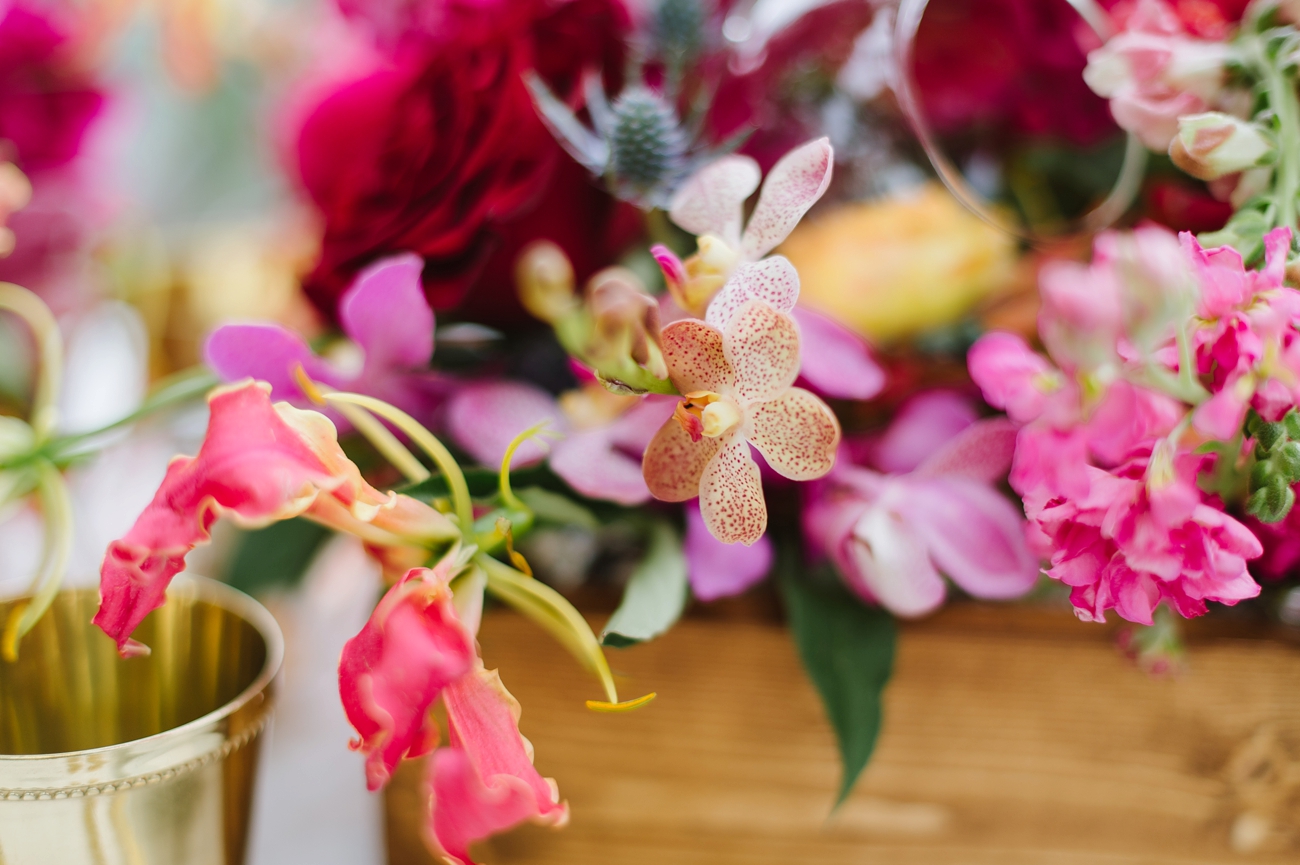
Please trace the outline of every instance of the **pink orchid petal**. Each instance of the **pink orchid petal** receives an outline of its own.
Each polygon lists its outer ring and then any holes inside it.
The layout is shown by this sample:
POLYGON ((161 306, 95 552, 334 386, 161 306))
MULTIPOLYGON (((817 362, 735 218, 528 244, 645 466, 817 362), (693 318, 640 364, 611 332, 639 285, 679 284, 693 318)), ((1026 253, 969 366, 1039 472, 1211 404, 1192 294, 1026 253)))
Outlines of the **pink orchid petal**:
POLYGON ((639 456, 643 454, 661 425, 673 415, 678 402, 676 398, 664 395, 650 394, 643 398, 621 416, 612 422, 608 428, 611 442, 618 448, 639 456))
POLYGON ((496 672, 478 668, 446 689, 444 698, 447 710, 450 745, 435 752, 429 766, 429 787, 432 792, 430 835, 448 861, 462 865, 472 862, 468 845, 529 820, 545 825, 562 826, 568 821, 568 807, 560 801, 554 782, 541 776, 532 764, 532 747, 518 731, 519 705, 502 684, 496 672))
POLYGON ((128 637, 145 616, 163 603, 167 584, 183 568, 185 554, 210 538, 211 525, 224 513, 245 527, 258 527, 308 511, 323 491, 335 499, 360 519, 372 519, 386 506, 391 506, 391 498, 370 487, 338 446, 332 424, 322 415, 271 403, 267 384, 250 382, 215 389, 209 396, 210 418, 205 438, 197 457, 175 457, 153 499, 125 536, 109 545, 101 567, 101 605, 93 620, 127 653, 140 650, 128 637))
POLYGON ((657 499, 673 502, 686 501, 700 495, 702 477, 706 467, 719 450, 720 440, 716 438, 702 438, 695 442, 675 419, 670 418, 660 428, 644 452, 642 464, 643 477, 652 495, 657 499))
MULTIPOLYGON (((482 465, 495 468, 499 467, 509 443, 517 434, 542 421, 550 421, 552 430, 562 431, 566 428, 563 416, 554 399, 546 392, 530 384, 504 380, 473 383, 462 388, 450 399, 446 412, 446 426, 453 440, 482 465)), ((545 456, 546 448, 534 438, 517 448, 511 464, 518 467, 534 464, 545 456)))
POLYGON ((750 260, 758 259, 785 240, 808 210, 825 192, 831 180, 833 163, 833 150, 827 138, 821 138, 807 143, 786 154, 772 169, 764 182, 759 200, 745 230, 741 246, 743 255, 750 260))
POLYGON ((344 332, 365 351, 365 362, 368 370, 408 370, 426 367, 434 350, 434 315, 425 297, 421 280, 424 260, 411 252, 381 260, 363 270, 340 300, 339 313, 344 332))
POLYGON ((684 545, 688 576, 694 595, 699 599, 707 602, 741 593, 765 577, 772 567, 773 549, 770 541, 765 535, 751 546, 721 543, 709 532, 699 508, 688 504, 686 508, 686 529, 684 545))
POLYGON ((344 644, 339 663, 339 690, 346 715, 361 738, 353 745, 366 755, 367 788, 377 790, 385 784, 401 759, 427 753, 438 741, 438 727, 428 709, 445 687, 468 672, 476 656, 473 637, 457 618, 449 585, 450 569, 444 566, 434 570, 412 569, 384 595, 361 632, 344 644))
POLYGON ((854 527, 847 556, 854 566, 851 572, 843 574, 850 586, 901 617, 918 617, 931 612, 941 605, 946 594, 946 586, 931 562, 924 545, 904 520, 884 507, 873 506, 865 512, 854 527))
POLYGON ((753 299, 765 302, 780 312, 789 312, 794 308, 798 298, 800 285, 798 274, 792 263, 783 256, 772 256, 756 262, 742 264, 710 303, 706 311, 705 319, 707 323, 721 330, 725 329, 738 309, 745 301, 753 299))
POLYGON ((705 467, 699 484, 700 508, 706 526, 716 539, 725 544, 741 543, 748 546, 754 544, 762 537, 767 525, 767 514, 759 469, 745 440, 734 432, 719 439, 721 446, 705 467))
POLYGON ((732 385, 735 380, 735 374, 724 350, 724 337, 719 331, 694 318, 675 321, 663 328, 660 341, 670 379, 680 393, 685 394, 700 391, 718 391, 732 385))
POLYGON ((726 360, 734 371, 736 396, 743 403, 773 399, 792 385, 798 375, 800 356, 800 343, 798 329, 792 317, 758 301, 749 301, 736 312, 724 333, 723 342, 726 360))
POLYGON ((953 477, 926 479, 909 479, 900 509, 940 570, 968 593, 981 598, 1002 599, 1018 597, 1031 589, 1037 581, 1039 570, 1038 561, 1029 551, 1025 540, 1024 523, 1018 508, 994 488, 975 480, 953 477))
POLYGON ((916 471, 918 476, 963 478, 988 484, 996 482, 1007 475, 1013 460, 1018 431, 1014 423, 1005 418, 993 418, 975 422, 933 453, 916 471))
POLYGON ((296 382, 294 371, 300 364, 309 377, 335 387, 345 386, 346 380, 315 355, 301 336, 278 325, 270 324, 229 324, 218 328, 210 334, 203 348, 204 360, 224 382, 236 382, 250 377, 270 384, 272 398, 279 400, 304 400, 305 396, 296 382))
POLYGON ((573 434, 554 445, 549 464, 553 471, 577 492, 589 498, 611 501, 628 506, 642 504, 652 497, 644 477, 640 460, 615 450, 607 428, 573 434))
POLYGON ((792 387, 775 399, 752 404, 748 411, 749 429, 747 439, 764 457, 771 468, 779 474, 793 480, 810 480, 824 476, 833 467, 840 438, 840 426, 833 413, 819 397, 802 388, 792 387))
POLYGON ((670 297, 677 298, 683 295, 688 276, 684 263, 673 251, 661 244, 657 244, 651 247, 650 252, 662 271, 670 297))
POLYGON ((913 471, 974 422, 978 416, 971 400, 951 390, 934 390, 921 393, 909 399, 898 412, 876 446, 873 460, 877 468, 886 472, 900 474, 913 471))
POLYGON ((815 390, 826 396, 840 399, 867 400, 878 394, 885 385, 885 373, 872 357, 867 343, 859 336, 828 317, 797 305, 791 312, 800 329, 802 350, 800 376, 815 390))
POLYGON ((761 174, 758 164, 751 157, 729 154, 707 165, 689 178, 673 197, 669 212, 670 219, 678 226, 695 235, 713 234, 735 248, 739 246, 743 204, 759 185, 761 174))

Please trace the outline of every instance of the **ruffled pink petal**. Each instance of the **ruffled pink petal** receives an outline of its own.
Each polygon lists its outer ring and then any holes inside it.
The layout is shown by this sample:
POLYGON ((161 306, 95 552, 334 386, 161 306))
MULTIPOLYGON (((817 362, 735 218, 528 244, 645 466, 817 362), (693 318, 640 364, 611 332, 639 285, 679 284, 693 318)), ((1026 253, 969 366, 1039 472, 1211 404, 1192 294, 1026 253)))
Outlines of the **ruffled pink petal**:
POLYGON ((918 476, 964 478, 985 483, 993 483, 1006 476, 1011 466, 1016 446, 1017 428, 1009 419, 993 418, 975 422, 934 452, 917 470, 918 476))
POLYGON ((933 611, 941 605, 946 594, 946 587, 930 560, 924 544, 898 515, 883 507, 873 506, 865 512, 854 527, 848 546, 848 557, 853 566, 852 572, 843 574, 851 588, 857 588, 860 594, 875 600, 895 614, 905 617, 918 617, 933 611))
POLYGON ((299 364, 312 379, 337 387, 345 386, 347 380, 316 356, 301 336, 278 325, 270 324, 232 324, 219 327, 208 336, 203 349, 204 360, 224 382, 236 382, 250 377, 271 384, 273 399, 302 401, 306 399, 295 379, 294 371, 299 364))
POLYGON ((644 477, 640 460, 614 449, 607 428, 574 434, 555 444, 549 462, 551 469, 578 493, 590 498, 606 500, 629 506, 643 503, 652 497, 644 477))
POLYGON ((964 478, 945 477, 929 479, 908 478, 900 509, 940 570, 966 591, 976 597, 998 599, 1019 597, 1031 589, 1038 580, 1039 562, 1029 551, 1025 540, 1024 523, 1018 508, 999 492, 984 483, 964 478))
POLYGON ((792 317, 758 301, 748 301, 735 313, 723 336, 725 356, 734 372, 736 396, 741 403, 773 399, 792 385, 798 374, 800 359, 800 341, 797 327, 792 317))
POLYGON ((718 391, 732 385, 735 380, 735 374, 724 351, 723 333, 694 318, 673 321, 662 329, 660 341, 670 379, 680 393, 685 394, 700 391, 718 391))
POLYGON ((372 791, 384 786, 401 759, 425 753, 438 743, 438 727, 428 709, 446 686, 467 673, 476 658, 473 637, 457 618, 449 585, 450 569, 444 566, 434 570, 413 569, 386 593, 359 634, 344 644, 339 663, 339 690, 346 715, 360 737, 352 746, 366 754, 367 787, 372 791))
POLYGON ((876 446, 873 461, 876 467, 885 472, 900 474, 914 471, 976 420, 978 415, 971 400, 951 390, 933 390, 918 394, 908 400, 898 412, 876 446))
POLYGON ((781 312, 789 312, 794 308, 798 298, 800 285, 797 271, 785 256, 772 256, 756 262, 742 264, 709 304, 705 317, 706 322, 720 330, 724 330, 740 306, 748 300, 761 300, 781 312))
POLYGON ((1248 389, 1244 398, 1239 393, 1235 382, 1229 382, 1221 391, 1195 408, 1193 415, 1193 424, 1197 430, 1212 438, 1229 441, 1240 431, 1244 422, 1250 394, 1248 389))
POLYGON ((745 259, 757 260, 786 239, 804 215, 828 188, 832 176, 833 150, 827 138, 821 138, 807 143, 786 154, 770 171, 763 185, 759 200, 745 230, 741 248, 745 259))
POLYGON ((728 155, 706 165, 689 178, 673 197, 669 212, 670 219, 678 226, 695 235, 713 234, 734 247, 739 247, 743 204, 758 186, 762 174, 758 165, 750 156, 728 155))
POLYGON ((198 544, 208 541, 210 528, 219 516, 228 514, 245 527, 258 527, 308 511, 321 493, 325 491, 360 519, 372 519, 392 500, 366 484, 338 446, 332 424, 321 415, 271 403, 267 384, 250 382, 218 388, 209 395, 210 421, 198 456, 174 458, 154 498, 124 537, 110 544, 101 567, 101 605, 93 620, 113 639, 124 654, 143 650, 128 637, 149 612, 161 605, 170 579, 183 568, 185 555, 198 544))
POLYGON ((986 401, 992 406, 1004 410, 1015 422, 1026 423, 1041 415, 1046 403, 1046 395, 1039 383, 1055 371, 1043 357, 1032 351, 1022 338, 1011 333, 993 332, 980 337, 969 351, 967 361, 971 377, 980 388, 986 401))
POLYGON ((751 546, 721 543, 709 533, 699 508, 688 504, 686 508, 686 531, 683 549, 686 559, 688 576, 694 595, 699 599, 707 602, 741 593, 765 577, 772 567, 773 551, 770 540, 764 536, 751 546))
POLYGON ((833 467, 840 438, 840 426, 833 413, 822 400, 807 390, 793 387, 775 399, 752 404, 748 410, 748 439, 763 455, 771 468, 783 476, 794 480, 807 481, 824 476, 833 467))
POLYGON ((759 469, 744 439, 732 433, 720 438, 721 446, 705 467, 699 486, 700 508, 706 526, 716 539, 725 544, 741 543, 752 546, 762 537, 767 525, 767 514, 759 469))
POLYGON ((861 337, 829 318, 797 305, 791 312, 801 331, 802 350, 800 376, 813 389, 828 397, 843 399, 862 400, 871 399, 884 388, 885 372, 872 357, 868 345, 861 337))
POLYGON ((720 439, 703 437, 695 442, 675 419, 670 418, 660 428, 644 452, 642 464, 643 477, 652 495, 657 499, 674 502, 685 501, 700 495, 702 477, 706 466, 719 450, 720 439))
POLYGON ((496 672, 478 668, 446 689, 444 699, 447 710, 450 747, 437 750, 429 764, 429 788, 433 791, 429 835, 452 863, 472 863, 468 845, 529 820, 545 825, 562 826, 568 821, 568 805, 560 801, 554 782, 541 776, 532 764, 532 747, 518 730, 519 704, 503 686, 496 672))
MULTIPOLYGON (((519 382, 502 380, 475 383, 463 387, 453 395, 446 409, 446 426, 453 440, 481 464, 490 467, 499 467, 509 443, 517 434, 542 421, 550 421, 552 430, 563 431, 567 425, 555 400, 546 392, 535 386, 519 382)), ((513 467, 526 466, 540 461, 546 454, 544 446, 535 439, 529 439, 518 448, 512 460, 513 467)))
POLYGON ((381 260, 363 270, 340 300, 339 315, 344 332, 365 351, 365 363, 368 370, 409 370, 427 367, 434 348, 434 315, 425 297, 421 281, 424 260, 411 252, 381 260))

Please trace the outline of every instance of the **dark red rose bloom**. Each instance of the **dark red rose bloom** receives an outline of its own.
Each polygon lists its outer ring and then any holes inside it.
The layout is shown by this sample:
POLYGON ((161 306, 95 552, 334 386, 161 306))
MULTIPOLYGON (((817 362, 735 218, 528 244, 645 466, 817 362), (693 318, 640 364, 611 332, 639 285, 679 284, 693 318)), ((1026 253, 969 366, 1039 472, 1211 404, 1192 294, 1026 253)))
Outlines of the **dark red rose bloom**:
POLYGON ((64 165, 77 155, 87 128, 102 106, 104 97, 84 75, 73 68, 64 54, 70 39, 69 34, 47 10, 35 5, 15 4, 0 16, 0 139, 6 143, 7 152, 0 150, 0 157, 13 161, 29 174, 64 165))
POLYGON ((1147 217, 1176 231, 1189 231, 1197 233, 1222 229, 1235 210, 1230 203, 1214 199, 1200 182, 1180 178, 1160 177, 1153 178, 1147 183, 1144 193, 1145 212, 1147 217))
POLYGON ((914 54, 914 74, 924 112, 937 132, 952 133, 976 126, 1003 128, 1028 135, 1061 138, 1080 145, 1094 144, 1116 129, 1105 101, 1091 91, 1081 78, 1087 56, 1080 44, 1081 20, 1066 0, 931 0, 918 30, 914 54))
MULTIPOLYGON (((425 258, 424 282, 431 305, 440 310, 457 305, 489 266, 507 273, 514 262, 502 235, 518 233, 519 220, 536 207, 542 234, 560 220, 580 218, 560 207, 549 210, 543 207, 557 162, 567 158, 539 119, 521 76, 535 68, 561 96, 569 96, 586 69, 621 70, 627 13, 617 0, 493 0, 472 5, 445 5, 439 8, 440 29, 398 43, 391 66, 337 90, 310 113, 298 137, 301 180, 325 219, 321 258, 306 284, 308 294, 328 315, 356 272, 373 260, 395 252, 414 251, 425 258)), ((493 295, 513 308, 513 289, 507 285, 503 295, 493 295)), ((592 201, 608 213, 613 206, 597 194, 592 201)))

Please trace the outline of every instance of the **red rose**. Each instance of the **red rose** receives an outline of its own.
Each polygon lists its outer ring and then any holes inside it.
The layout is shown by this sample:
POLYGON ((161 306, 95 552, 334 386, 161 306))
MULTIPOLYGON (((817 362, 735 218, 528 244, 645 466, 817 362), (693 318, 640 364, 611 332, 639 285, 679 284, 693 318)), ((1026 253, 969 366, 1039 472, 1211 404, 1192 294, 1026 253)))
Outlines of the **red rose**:
POLYGON ((357 271, 375 259, 395 252, 414 251, 425 258, 424 283, 431 305, 441 310, 460 303, 500 245, 501 232, 543 200, 561 149, 539 119, 521 76, 536 68, 561 95, 568 96, 586 68, 621 69, 626 12, 615 0, 568 0, 557 5, 541 0, 497 0, 472 6, 442 6, 439 33, 401 42, 391 66, 335 91, 308 116, 298 138, 301 179, 325 218, 321 257, 305 286, 309 295, 328 314, 357 271))

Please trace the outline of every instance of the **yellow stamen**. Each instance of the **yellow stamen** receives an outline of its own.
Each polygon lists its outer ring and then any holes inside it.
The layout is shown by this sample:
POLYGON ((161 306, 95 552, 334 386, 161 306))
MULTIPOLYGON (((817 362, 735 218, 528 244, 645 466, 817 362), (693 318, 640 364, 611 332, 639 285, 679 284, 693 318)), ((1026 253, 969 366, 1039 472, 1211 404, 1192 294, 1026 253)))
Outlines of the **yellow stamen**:
POLYGON ((534 577, 534 573, 523 555, 514 549, 512 527, 510 521, 504 517, 498 517, 496 521, 496 531, 503 536, 508 556, 517 569, 528 577, 534 577))
POLYGON ((618 713, 631 711, 639 708, 647 704, 656 698, 658 692, 652 692, 639 698, 615 703, 591 700, 586 701, 586 707, 590 710, 605 713, 618 713))
POLYGON ((731 430, 740 424, 742 416, 737 406, 729 400, 721 400, 712 403, 705 407, 702 413, 703 433, 705 437, 715 438, 731 430))

